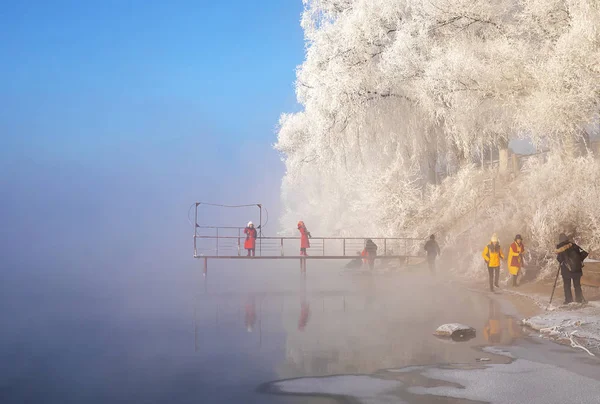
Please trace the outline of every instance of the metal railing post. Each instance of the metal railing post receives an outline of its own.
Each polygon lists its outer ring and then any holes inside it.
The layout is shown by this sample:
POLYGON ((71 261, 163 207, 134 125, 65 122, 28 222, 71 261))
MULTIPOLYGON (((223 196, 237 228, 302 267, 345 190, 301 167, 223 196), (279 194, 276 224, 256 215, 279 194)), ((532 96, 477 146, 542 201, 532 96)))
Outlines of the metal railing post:
POLYGON ((344 237, 343 242, 343 256, 347 255, 345 254, 346 250, 346 240, 344 237))
POLYGON ((197 230, 198 226, 197 224, 198 208, 198 203, 196 203, 195 206, 195 212, 194 231, 194 257, 198 256, 197 255, 197 230))
POLYGON ((259 245, 259 256, 262 256, 262 205, 260 204, 258 204, 259 210, 260 211, 259 216, 259 221, 260 231, 259 236, 260 234, 259 245))
POLYGON ((219 230, 217 227, 216 232, 216 254, 218 257, 219 253, 219 230))
POLYGON ((322 255, 325 256, 325 240, 323 237, 322 244, 322 248, 323 250, 322 255))
POLYGON ((283 236, 280 240, 280 256, 284 257, 284 241, 283 236))
POLYGON ((387 255, 387 238, 384 238, 384 256, 387 255))
POLYGON ((238 250, 238 256, 241 256, 241 231, 238 227, 238 246, 237 244, 238 250))

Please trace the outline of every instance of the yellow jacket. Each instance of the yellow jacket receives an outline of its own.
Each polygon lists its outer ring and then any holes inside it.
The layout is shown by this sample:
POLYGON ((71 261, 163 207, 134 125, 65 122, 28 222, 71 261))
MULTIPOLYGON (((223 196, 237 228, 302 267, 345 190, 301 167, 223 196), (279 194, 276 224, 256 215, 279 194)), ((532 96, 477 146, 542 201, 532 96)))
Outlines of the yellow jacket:
POLYGON ((505 258, 504 257, 502 250, 498 243, 495 249, 491 244, 485 246, 485 248, 482 254, 483 257, 489 267, 500 267, 500 260, 505 258))
POLYGON ((522 242, 520 246, 515 242, 509 247, 508 262, 508 268, 511 275, 518 275, 520 269, 522 265, 522 255, 524 252, 524 246, 522 242))

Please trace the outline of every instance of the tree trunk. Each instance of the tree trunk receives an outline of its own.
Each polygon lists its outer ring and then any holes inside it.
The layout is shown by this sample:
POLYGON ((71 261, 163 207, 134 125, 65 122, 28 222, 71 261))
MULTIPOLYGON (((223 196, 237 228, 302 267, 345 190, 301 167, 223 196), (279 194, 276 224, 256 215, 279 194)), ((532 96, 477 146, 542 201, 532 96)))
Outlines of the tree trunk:
POLYGON ((500 175, 504 176, 508 174, 509 169, 508 152, 508 140, 505 138, 501 138, 498 140, 499 154, 499 171, 500 175))
POLYGON ((429 126, 427 130, 426 137, 427 151, 426 155, 427 161, 427 180, 429 184, 437 185, 438 181, 437 170, 438 158, 437 141, 438 135, 436 126, 429 126))
POLYGON ((520 173, 520 166, 519 159, 517 155, 513 153, 512 156, 512 171, 515 177, 519 175, 520 173))
POLYGON ((576 135, 566 135, 563 145, 563 153, 564 155, 572 158, 576 157, 580 155, 580 146, 578 143, 578 139, 576 135))
POLYGON ((427 177, 428 183, 433 184, 433 185, 437 184, 437 175, 436 171, 437 163, 437 154, 436 152, 432 152, 430 151, 427 155, 427 177))
POLYGON ((454 152, 457 162, 459 169, 465 167, 468 163, 468 159, 465 153, 461 148, 455 147, 454 148, 454 152))

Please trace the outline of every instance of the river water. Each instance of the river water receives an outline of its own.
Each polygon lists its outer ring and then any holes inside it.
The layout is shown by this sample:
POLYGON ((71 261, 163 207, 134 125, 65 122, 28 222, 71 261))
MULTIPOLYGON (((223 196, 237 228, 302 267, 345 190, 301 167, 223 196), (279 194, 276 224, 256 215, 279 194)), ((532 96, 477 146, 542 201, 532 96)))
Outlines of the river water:
MULTIPOLYGON (((423 268, 373 273, 344 270, 341 264, 326 264, 310 261, 306 277, 301 276, 298 264, 255 261, 223 265, 212 261, 207 278, 203 278, 198 267, 110 272, 111 276, 88 278, 75 274, 59 281, 49 278, 24 291, 21 277, 5 282, 3 299, 6 324, 0 340, 0 403, 119 403, 217 403, 378 402, 515 402, 515 393, 524 389, 524 374, 536 374, 540 381, 533 389, 543 389, 546 381, 558 386, 566 376, 584 399, 567 402, 598 402, 592 391, 599 391, 597 361, 526 336, 516 320, 516 313, 496 295, 465 289, 445 275, 431 276, 423 268), (477 329, 477 337, 461 343, 432 336, 438 325, 452 322, 464 323, 477 329), (490 377, 499 382, 489 386, 490 377)), ((537 397, 550 397, 539 392, 530 399, 537 403, 537 397)), ((563 388, 553 394, 569 392, 563 388)))

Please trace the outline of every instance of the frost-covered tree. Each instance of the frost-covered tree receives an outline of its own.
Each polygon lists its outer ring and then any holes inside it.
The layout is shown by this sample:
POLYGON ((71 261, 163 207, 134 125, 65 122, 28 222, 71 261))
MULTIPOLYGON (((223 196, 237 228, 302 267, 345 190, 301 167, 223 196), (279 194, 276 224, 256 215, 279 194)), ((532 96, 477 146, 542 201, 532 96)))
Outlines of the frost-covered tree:
POLYGON ((322 233, 396 235, 448 229, 461 218, 481 193, 475 182, 479 176, 471 163, 492 146, 500 150, 500 158, 506 166, 506 150, 511 139, 526 137, 576 158, 573 144, 598 117, 600 100, 600 7, 598 0, 307 0, 301 22, 306 37, 306 59, 297 72, 296 92, 304 111, 281 117, 276 148, 283 154, 287 169, 281 190, 285 209, 281 227, 289 228, 300 218, 311 222, 311 227, 322 233))

